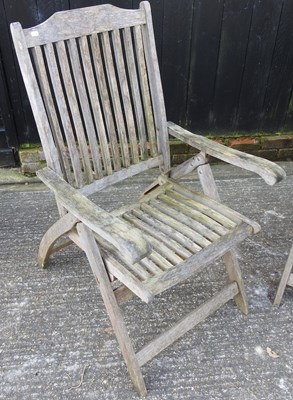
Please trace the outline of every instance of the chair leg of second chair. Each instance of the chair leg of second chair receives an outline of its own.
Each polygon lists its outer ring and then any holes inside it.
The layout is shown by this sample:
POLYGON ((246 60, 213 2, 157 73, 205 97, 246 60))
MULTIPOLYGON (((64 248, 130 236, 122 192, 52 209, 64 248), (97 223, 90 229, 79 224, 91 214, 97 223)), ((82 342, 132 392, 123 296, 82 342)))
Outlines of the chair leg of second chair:
POLYGON ((286 286, 288 283, 292 275, 293 263, 293 246, 292 244, 291 250, 288 257, 282 276, 279 284, 273 306, 279 306, 283 296, 286 286))

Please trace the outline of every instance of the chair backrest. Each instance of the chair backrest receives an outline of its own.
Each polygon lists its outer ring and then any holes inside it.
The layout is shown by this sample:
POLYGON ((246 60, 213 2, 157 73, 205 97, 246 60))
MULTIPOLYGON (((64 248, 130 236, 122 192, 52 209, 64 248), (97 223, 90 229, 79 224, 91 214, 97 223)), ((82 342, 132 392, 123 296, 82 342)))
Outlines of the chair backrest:
POLYGON ((135 166, 144 163, 144 169, 162 164, 164 169, 169 168, 169 152, 165 110, 154 38, 149 2, 142 2, 138 10, 127 10, 108 5, 103 5, 58 12, 40 25, 23 30, 19 22, 11 24, 11 31, 22 74, 38 129, 48 165, 72 184, 78 187, 82 187, 98 179, 120 172, 120 176, 128 176, 120 171, 131 166, 133 175, 142 169, 135 166))

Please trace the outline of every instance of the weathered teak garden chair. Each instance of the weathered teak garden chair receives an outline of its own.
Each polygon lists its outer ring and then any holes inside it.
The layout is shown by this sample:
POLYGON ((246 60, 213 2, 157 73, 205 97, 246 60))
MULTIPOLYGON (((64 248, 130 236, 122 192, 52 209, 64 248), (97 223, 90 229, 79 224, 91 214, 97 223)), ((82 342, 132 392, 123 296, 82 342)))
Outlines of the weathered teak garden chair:
POLYGON ((285 289, 287 285, 293 287, 293 271, 292 273, 293 265, 293 245, 292 245, 282 276, 278 287, 275 299, 273 305, 275 306, 279 306, 283 296, 285 289))
POLYGON ((44 150, 48 166, 37 174, 54 193, 61 218, 44 234, 39 251, 39 263, 44 266, 52 253, 64 246, 54 243, 64 234, 84 251, 95 276, 134 385, 142 395, 146 390, 140 367, 190 329, 232 298, 244 313, 249 311, 239 268, 233 247, 260 229, 258 224, 220 203, 218 194, 208 161, 209 155, 257 173, 270 185, 284 178, 284 171, 274 163, 230 149, 187 131, 171 122, 167 122, 158 65, 149 2, 141 2, 139 10, 126 10, 107 5, 97 6, 56 13, 44 23, 29 29, 23 29, 19 23, 12 23, 11 30, 20 66, 44 150), (230 281, 219 293, 135 354, 118 304, 136 295, 146 302, 151 301, 153 297, 201 271, 211 262, 223 255, 230 281), (87 196, 119 181, 154 167, 159 167, 157 180, 148 188, 139 202, 109 213, 90 201, 87 196), (171 169, 168 134, 198 149, 200 154, 171 169), (179 178, 197 168, 204 194, 193 191, 178 182, 179 178), (112 280, 120 280, 121 286, 113 290, 112 280))

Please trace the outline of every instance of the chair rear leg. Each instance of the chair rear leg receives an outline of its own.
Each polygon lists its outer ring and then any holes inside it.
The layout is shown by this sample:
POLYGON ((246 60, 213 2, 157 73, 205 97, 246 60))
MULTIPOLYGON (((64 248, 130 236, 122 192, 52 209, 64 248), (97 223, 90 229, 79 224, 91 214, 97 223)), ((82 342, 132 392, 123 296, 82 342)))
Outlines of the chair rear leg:
POLYGON ((80 222, 77 226, 77 230, 83 245, 83 249, 85 252, 93 272, 98 281, 102 297, 108 314, 115 333, 132 381, 135 388, 141 396, 145 396, 147 392, 141 370, 128 333, 126 327, 122 313, 115 296, 103 261, 97 244, 91 230, 80 222))
POLYGON ((234 298, 236 304, 239 309, 246 315, 247 315, 249 311, 247 298, 244 286, 240 268, 238 262, 235 250, 231 250, 223 256, 223 260, 225 264, 228 275, 231 282, 237 282, 239 290, 239 292, 234 298))
MULTIPOLYGON (((66 215, 62 217, 47 230, 42 239, 39 247, 38 256, 38 263, 41 267, 45 267, 49 259, 50 255, 54 252, 53 249, 55 243, 60 237, 72 230, 78 221, 75 217, 70 214, 66 214, 66 215)), ((65 246, 60 246, 59 250, 60 249, 65 246)), ((70 241, 68 244, 72 243, 70 241)))

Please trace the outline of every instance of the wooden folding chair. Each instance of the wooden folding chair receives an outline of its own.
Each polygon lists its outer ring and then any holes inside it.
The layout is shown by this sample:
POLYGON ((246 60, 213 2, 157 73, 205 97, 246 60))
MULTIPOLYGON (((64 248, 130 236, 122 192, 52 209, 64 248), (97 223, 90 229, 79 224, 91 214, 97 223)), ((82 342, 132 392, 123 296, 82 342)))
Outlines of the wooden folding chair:
POLYGON ((208 161, 210 156, 257 173, 270 185, 284 178, 284 171, 274 163, 230 149, 187 131, 171 122, 167 122, 155 46, 149 2, 143 1, 138 10, 126 10, 104 5, 59 12, 40 25, 24 30, 19 23, 12 23, 11 30, 18 59, 48 165, 37 174, 55 195, 61 218, 44 234, 39 251, 39 264, 45 267, 50 255, 73 242, 84 251, 94 274, 134 385, 140 394, 147 394, 140 367, 232 298, 246 315, 248 309, 246 296, 234 248, 248 236, 259 231, 259 225, 221 203, 208 161), (133 348, 118 304, 136 295, 145 302, 150 302, 155 296, 205 269, 207 264, 223 256, 230 282, 215 296, 136 353, 133 348), (109 214, 86 197, 91 194, 150 168, 158 168, 158 177, 137 202, 109 214), (198 149, 199 153, 179 166, 171 168, 168 134, 198 149), (194 191, 177 182, 179 178, 197 169, 204 194, 194 191), (69 240, 58 246, 57 240, 65 234, 69 240), (112 280, 119 280, 120 286, 114 289, 112 280))
POLYGON ((282 276, 279 284, 273 306, 279 306, 283 296, 285 289, 287 285, 293 287, 293 271, 292 273, 293 265, 293 245, 292 245, 282 276))

